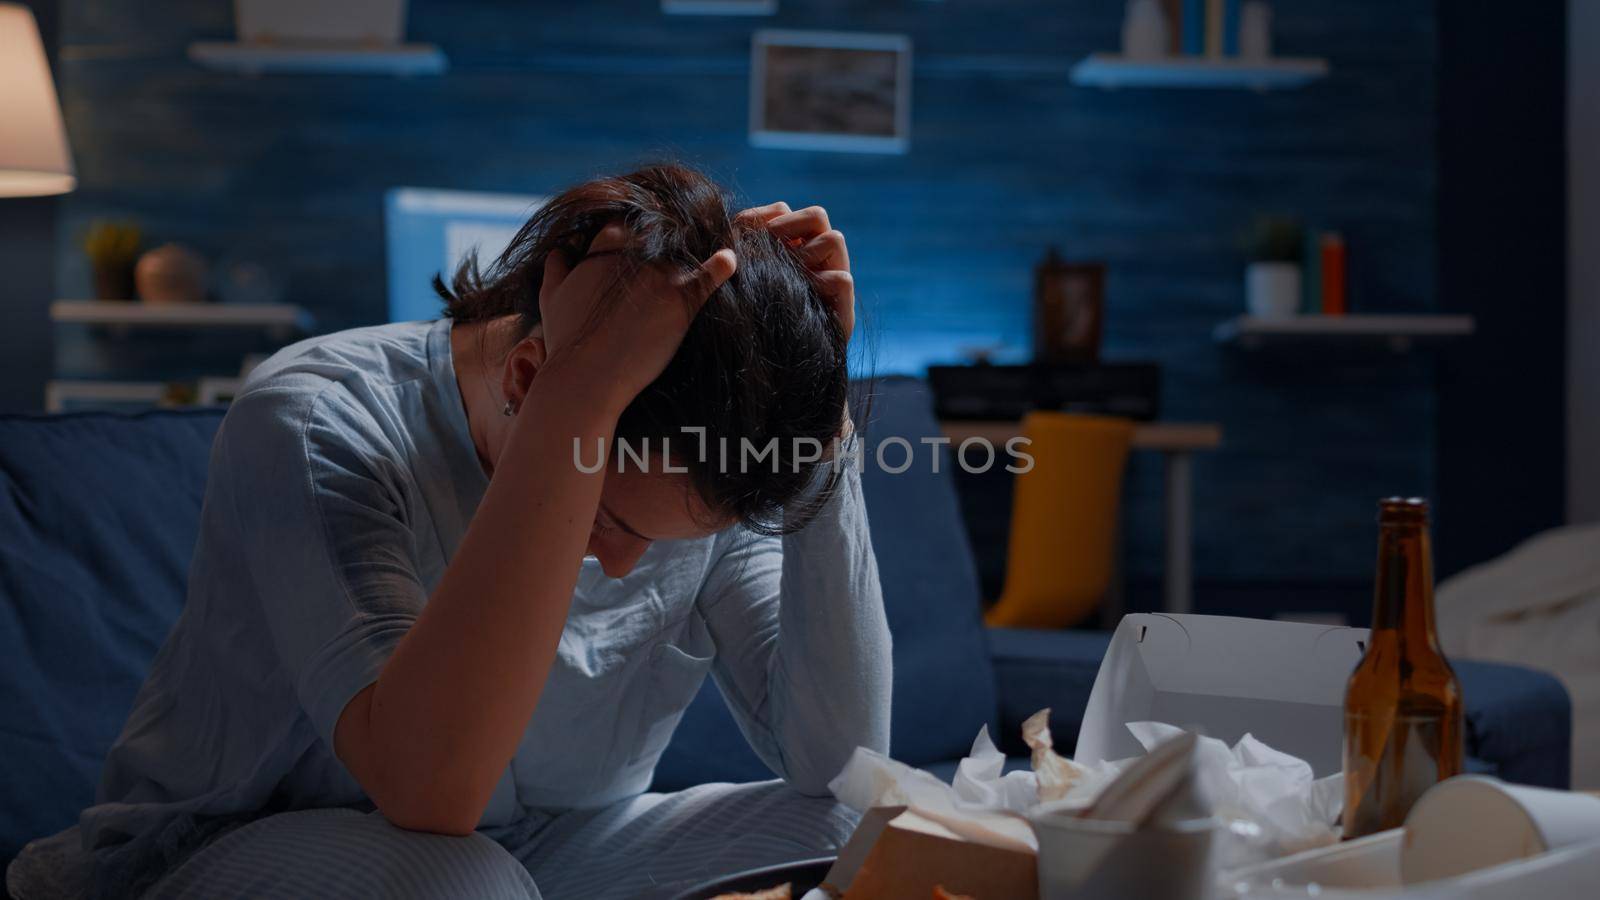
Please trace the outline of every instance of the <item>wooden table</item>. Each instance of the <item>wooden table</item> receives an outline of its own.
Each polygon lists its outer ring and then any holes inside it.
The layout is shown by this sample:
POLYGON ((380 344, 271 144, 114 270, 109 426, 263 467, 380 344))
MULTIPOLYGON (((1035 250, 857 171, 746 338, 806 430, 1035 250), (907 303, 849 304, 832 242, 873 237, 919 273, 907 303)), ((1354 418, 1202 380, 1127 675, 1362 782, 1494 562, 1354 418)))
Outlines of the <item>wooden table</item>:
MULTIPOLYGON (((1217 449, 1222 443, 1222 427, 1216 423, 1149 422, 1136 425, 1132 438, 1133 449, 1157 451, 1164 454, 1165 545, 1164 610, 1171 613, 1188 613, 1193 607, 1192 566, 1193 496, 1192 453, 1217 449)), ((957 448, 965 439, 978 438, 1000 445, 1021 434, 1020 422, 946 420, 940 423, 944 433, 957 448)), ((1115 622, 1120 616, 1120 609, 1108 608, 1108 620, 1115 622)), ((1120 607, 1119 599, 1107 601, 1120 607)))

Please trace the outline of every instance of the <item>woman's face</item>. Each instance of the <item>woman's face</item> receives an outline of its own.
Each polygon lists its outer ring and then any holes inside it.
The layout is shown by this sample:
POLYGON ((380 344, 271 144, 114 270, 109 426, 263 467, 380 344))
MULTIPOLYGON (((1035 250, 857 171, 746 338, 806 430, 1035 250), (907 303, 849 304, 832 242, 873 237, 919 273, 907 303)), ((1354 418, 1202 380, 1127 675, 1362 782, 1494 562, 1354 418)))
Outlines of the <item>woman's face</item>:
POLYGON ((710 535, 733 524, 713 514, 683 475, 610 470, 606 473, 599 506, 585 553, 597 558, 607 576, 619 579, 628 574, 653 541, 688 539, 710 535))

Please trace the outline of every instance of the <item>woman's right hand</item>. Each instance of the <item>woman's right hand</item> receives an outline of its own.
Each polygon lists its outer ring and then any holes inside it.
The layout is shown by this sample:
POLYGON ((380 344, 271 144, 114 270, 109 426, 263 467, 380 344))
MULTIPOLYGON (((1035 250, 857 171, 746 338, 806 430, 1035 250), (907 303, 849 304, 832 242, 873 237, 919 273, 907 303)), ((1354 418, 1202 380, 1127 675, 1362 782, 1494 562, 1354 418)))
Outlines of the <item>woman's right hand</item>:
POLYGON ((738 263, 732 249, 719 250, 690 273, 659 265, 640 268, 622 284, 622 254, 632 235, 619 223, 602 228, 579 261, 571 267, 559 253, 552 253, 545 261, 539 299, 546 353, 545 367, 568 371, 586 382, 609 386, 608 398, 619 412, 662 373, 676 352, 694 318, 711 294, 732 276, 738 263))

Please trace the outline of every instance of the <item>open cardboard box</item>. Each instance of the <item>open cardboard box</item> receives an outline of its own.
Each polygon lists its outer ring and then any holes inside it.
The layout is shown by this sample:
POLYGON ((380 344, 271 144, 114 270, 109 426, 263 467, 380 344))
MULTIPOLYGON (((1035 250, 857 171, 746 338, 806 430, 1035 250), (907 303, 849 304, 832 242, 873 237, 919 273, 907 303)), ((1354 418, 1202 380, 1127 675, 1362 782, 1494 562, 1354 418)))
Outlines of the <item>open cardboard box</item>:
POLYGON ((828 874, 825 882, 853 896, 869 897, 873 900, 929 900, 936 885, 955 895, 1014 900, 1037 900, 1036 852, 1026 838, 1029 826, 1020 819, 1011 819, 1009 826, 993 817, 1000 830, 992 840, 980 841, 954 830, 927 811, 901 806, 886 806, 868 811, 828 874))
POLYGON ((1317 778, 1338 773, 1342 766, 1343 705, 1346 682, 1364 652, 1367 629, 1200 615, 1130 614, 1121 620, 1101 665, 1087 705, 1075 755, 1077 762, 1126 759, 1144 751, 1125 726, 1128 722, 1155 721, 1180 726, 1232 744, 1248 733, 1276 749, 1308 761, 1317 778))

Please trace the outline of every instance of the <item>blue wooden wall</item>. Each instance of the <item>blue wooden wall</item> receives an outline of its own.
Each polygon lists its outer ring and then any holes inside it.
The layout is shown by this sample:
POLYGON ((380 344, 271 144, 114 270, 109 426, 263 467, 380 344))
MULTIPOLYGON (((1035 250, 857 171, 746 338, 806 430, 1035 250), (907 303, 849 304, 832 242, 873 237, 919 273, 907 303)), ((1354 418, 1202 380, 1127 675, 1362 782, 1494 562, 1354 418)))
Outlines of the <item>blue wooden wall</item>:
MULTIPOLYGON (((61 91, 83 186, 62 205, 58 282, 70 294, 88 289, 76 238, 92 217, 137 217, 152 236, 268 262, 288 280, 291 296, 331 328, 371 323, 384 316, 382 192, 397 184, 546 194, 583 178, 665 155, 703 165, 753 199, 825 204, 849 237, 868 330, 886 369, 993 340, 1025 345, 1032 266, 1049 245, 1110 265, 1106 356, 1163 363, 1168 418, 1222 422, 1227 448, 1198 461, 1196 562, 1204 603, 1226 609, 1236 587, 1270 585, 1279 609, 1328 605, 1297 585, 1360 585, 1371 576, 1373 500, 1389 492, 1429 493, 1433 485, 1433 391, 1428 367, 1412 363, 1319 369, 1252 366, 1215 348, 1209 330, 1242 308, 1239 234, 1258 212, 1284 211, 1342 230, 1350 247, 1353 306, 1382 312, 1435 309, 1435 9, 1433 0, 1279 0, 1275 5, 1278 52, 1328 57, 1333 77, 1300 91, 1106 91, 1073 87, 1066 76, 1077 58, 1118 45, 1122 0, 784 0, 775 18, 664 17, 653 0, 584 3, 412 0, 410 37, 441 45, 452 67, 442 78, 242 76, 202 70, 185 60, 187 42, 231 36, 231 5, 217 0, 150 0, 136 4, 65 0, 61 91), (915 44, 912 150, 903 157, 751 149, 745 140, 749 34, 756 26, 905 32, 915 44)), ((1128 577, 1135 587, 1160 577, 1160 461, 1140 455, 1130 475, 1128 577)), ((1000 559, 991 539, 1005 524, 999 506, 975 517, 991 577, 1000 559)))

